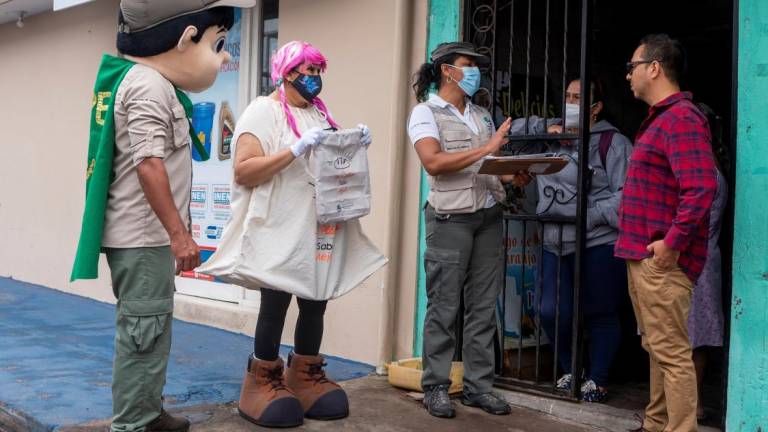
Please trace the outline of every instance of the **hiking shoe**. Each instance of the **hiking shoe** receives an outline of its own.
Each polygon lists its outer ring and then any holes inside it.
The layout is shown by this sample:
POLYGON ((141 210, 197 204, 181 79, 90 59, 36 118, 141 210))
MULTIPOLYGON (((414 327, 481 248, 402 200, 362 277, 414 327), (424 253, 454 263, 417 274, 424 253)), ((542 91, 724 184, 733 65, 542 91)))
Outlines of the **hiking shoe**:
POLYGON ((288 358, 288 364, 285 374, 285 381, 287 388, 293 392, 299 400, 303 408, 305 417, 317 420, 335 420, 344 418, 349 415, 349 404, 347 394, 339 385, 328 378, 325 373, 324 368, 326 364, 322 356, 309 356, 301 355, 291 352, 288 358))
POLYGON ((511 413, 511 407, 503 398, 493 393, 472 394, 468 393, 463 393, 461 401, 463 405, 471 407, 478 407, 491 414, 496 415, 506 415, 511 413))
POLYGON ((423 403, 429 413, 433 416, 443 418, 453 418, 455 415, 455 410, 448 394, 449 385, 438 385, 426 390, 423 403))
POLYGON ((603 403, 607 398, 608 394, 607 390, 599 388, 593 380, 587 380, 581 387, 581 392, 582 400, 588 402, 599 403, 603 403))
POLYGON ((556 388, 559 390, 567 391, 571 389, 573 380, 573 376, 569 373, 570 374, 565 374, 561 376, 561 378, 557 380, 556 388))
POLYGON ((145 426, 145 432, 188 432, 191 423, 186 418, 179 416, 172 416, 163 409, 161 409, 161 414, 145 426))
POLYGON ((238 411, 241 417, 259 426, 283 428, 299 426, 303 424, 304 411, 300 402, 293 393, 286 387, 283 376, 284 364, 280 358, 274 361, 266 361, 258 359, 252 355, 249 358, 247 368, 243 380, 238 407, 238 411))

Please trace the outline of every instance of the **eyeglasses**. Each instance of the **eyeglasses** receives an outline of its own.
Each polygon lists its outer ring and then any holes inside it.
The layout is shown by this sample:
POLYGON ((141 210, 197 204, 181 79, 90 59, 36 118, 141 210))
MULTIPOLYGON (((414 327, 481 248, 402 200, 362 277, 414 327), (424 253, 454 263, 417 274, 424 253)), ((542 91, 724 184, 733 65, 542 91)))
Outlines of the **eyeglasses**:
POLYGON ((649 64, 655 62, 663 63, 663 60, 659 60, 653 59, 655 60, 643 60, 631 62, 627 62, 625 65, 627 73, 632 73, 635 67, 641 64, 649 64))

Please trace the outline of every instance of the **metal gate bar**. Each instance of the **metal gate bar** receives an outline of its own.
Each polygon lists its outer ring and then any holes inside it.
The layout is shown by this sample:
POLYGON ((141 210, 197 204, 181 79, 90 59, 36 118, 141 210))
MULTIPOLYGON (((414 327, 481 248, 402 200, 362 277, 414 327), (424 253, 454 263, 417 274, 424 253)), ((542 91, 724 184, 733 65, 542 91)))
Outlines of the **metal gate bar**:
MULTIPOLYGON (((530 106, 529 92, 530 88, 530 76, 531 54, 531 30, 532 8, 532 0, 528 0, 527 19, 527 33, 526 56, 526 69, 524 113, 525 119, 525 132, 526 136, 530 132, 529 125, 529 120, 530 114, 529 110, 530 106)), ((515 42, 510 38, 510 45, 515 42)), ((511 0, 513 4, 515 0, 511 0)), ((513 61, 510 58, 510 63, 513 61)))
POLYGON ((568 24, 569 0, 564 0, 564 15, 563 38, 563 54, 562 77, 562 89, 563 95, 561 103, 561 113, 563 113, 563 117, 566 110, 566 100, 565 95, 567 83, 567 65, 568 33, 568 24))
POLYGON ((549 51, 550 29, 550 0, 546 0, 546 9, 545 14, 546 18, 545 33, 545 47, 544 56, 545 54, 544 67, 543 92, 543 112, 544 124, 547 125, 547 119, 548 111, 547 107, 548 85, 547 86, 549 75, 549 51))
POLYGON ((515 9, 515 2, 512 0, 510 0, 510 35, 508 68, 509 70, 508 86, 509 90, 509 99, 508 103, 510 114, 509 116, 511 117, 511 111, 513 110, 514 100, 514 96, 512 90, 513 79, 514 75, 513 64, 514 56, 514 43, 513 43, 515 31, 514 13, 515 9))
POLYGON ((587 97, 580 97, 580 136, 578 186, 577 219, 576 228, 576 247, 573 295, 573 315, 572 338, 573 343, 572 354, 572 368, 574 380, 571 390, 571 396, 577 398, 581 378, 582 350, 581 338, 583 332, 579 324, 582 320, 581 301, 581 289, 585 284, 586 278, 584 261, 586 246, 587 193, 591 182, 591 171, 588 163, 589 159, 590 122, 591 65, 589 32, 591 28, 592 18, 590 4, 592 0, 582 0, 580 72, 581 82, 581 94, 587 97))

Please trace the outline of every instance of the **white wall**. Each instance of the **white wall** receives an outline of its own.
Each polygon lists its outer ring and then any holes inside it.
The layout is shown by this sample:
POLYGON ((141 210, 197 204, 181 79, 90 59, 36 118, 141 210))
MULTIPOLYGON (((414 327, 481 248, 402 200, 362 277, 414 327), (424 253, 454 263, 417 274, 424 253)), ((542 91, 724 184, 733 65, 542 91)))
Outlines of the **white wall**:
POLYGON ((0 231, 2 238, 0 249, 0 275, 7 276, 106 301, 112 301, 112 293, 106 278, 106 266, 102 267, 100 280, 70 284, 68 280, 79 234, 84 198, 84 185, 88 139, 88 122, 93 83, 102 52, 114 53, 114 46, 117 0, 104 0, 87 5, 58 12, 50 12, 25 18, 25 27, 19 29, 12 23, 0 25, 0 99, 0 127, 4 131, 0 137, 0 231))

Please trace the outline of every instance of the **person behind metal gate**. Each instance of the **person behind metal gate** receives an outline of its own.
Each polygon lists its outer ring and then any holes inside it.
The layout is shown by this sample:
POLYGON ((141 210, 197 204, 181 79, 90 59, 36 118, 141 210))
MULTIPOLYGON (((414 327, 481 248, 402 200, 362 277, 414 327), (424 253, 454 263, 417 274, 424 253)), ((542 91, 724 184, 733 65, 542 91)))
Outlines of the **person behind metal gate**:
MULTIPOLYGON (((606 398, 609 372, 621 341, 619 308, 627 287, 625 261, 614 257, 614 246, 618 233, 618 209, 632 147, 631 142, 604 118, 605 109, 603 87, 599 79, 593 79, 590 85, 590 110, 588 114, 590 123, 589 162, 591 177, 587 200, 587 241, 584 259, 586 279, 581 291, 584 325, 588 339, 589 366, 580 390, 582 399, 591 402, 603 402, 606 398)), ((575 264, 575 225, 548 223, 543 225, 541 323, 552 345, 557 337, 557 360, 563 372, 556 385, 559 390, 570 390, 573 383, 572 366, 572 321, 573 317, 575 264), (557 288, 559 278, 559 303, 557 288)), ((578 184, 579 144, 573 141, 558 141, 550 144, 547 150, 567 159, 569 164, 562 170, 550 175, 536 177, 539 199, 536 210, 538 215, 575 217, 576 213, 578 184)), ((564 125, 553 124, 546 128, 541 119, 531 122, 533 129, 545 130, 549 133, 578 133, 581 95, 581 80, 573 79, 566 88, 564 125)))
POLYGON ((697 420, 702 421, 707 417, 702 402, 703 379, 712 348, 723 346, 724 332, 724 316, 722 300, 722 259, 719 241, 723 217, 727 203, 728 187, 725 177, 724 164, 718 157, 718 150, 722 150, 720 117, 705 103, 697 103, 698 108, 706 115, 710 129, 717 173, 717 188, 710 211, 708 238, 708 251, 705 265, 700 276, 694 285, 687 327, 693 355, 693 360, 696 371, 698 399, 697 420))
MULTIPOLYGON (((464 390, 461 401, 465 405, 479 408, 496 415, 510 414, 511 408, 505 400, 491 392, 494 379, 494 353, 493 340, 496 329, 495 303, 502 286, 502 208, 499 203, 506 197, 499 176, 477 174, 484 156, 496 154, 506 141, 511 119, 507 119, 496 131, 489 111, 469 101, 481 86, 478 64, 487 64, 488 60, 469 43, 453 42, 440 44, 430 55, 431 62, 424 63, 416 74, 413 88, 420 103, 411 112, 408 128, 409 136, 426 171, 430 190, 425 208, 426 238, 427 246, 424 259, 428 302, 424 330, 422 387, 425 393, 424 404, 430 415, 448 418, 456 416, 448 394, 450 383, 449 373, 455 349, 455 324, 462 293, 465 307, 462 355, 464 363, 464 390), (432 85, 436 86, 438 94, 426 95, 432 85)), ((514 176, 508 176, 504 181, 512 181, 514 176)))
POLYGON ((710 212, 717 187, 717 172, 711 147, 711 138, 705 115, 694 104, 690 93, 681 91, 680 82, 685 69, 686 59, 682 44, 663 33, 643 37, 627 65, 627 80, 635 97, 649 104, 649 114, 639 129, 630 162, 619 212, 619 236, 615 246, 616 256, 627 260, 629 291, 642 339, 642 345, 650 356, 650 401, 645 410, 645 417, 639 430, 654 432, 668 431, 693 432, 697 430, 697 383, 687 325, 694 283, 700 275, 706 263, 710 212))

